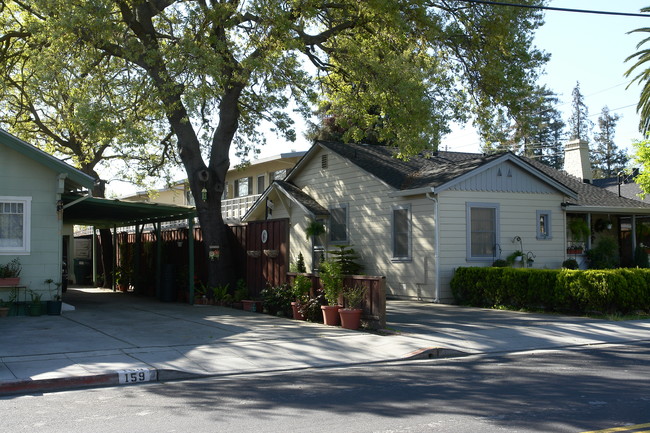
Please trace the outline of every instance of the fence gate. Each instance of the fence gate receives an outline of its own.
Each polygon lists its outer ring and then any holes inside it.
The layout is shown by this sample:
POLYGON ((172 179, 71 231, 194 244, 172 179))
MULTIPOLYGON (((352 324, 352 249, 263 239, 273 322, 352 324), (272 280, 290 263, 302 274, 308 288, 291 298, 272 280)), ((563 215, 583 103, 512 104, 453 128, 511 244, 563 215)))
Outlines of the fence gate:
POLYGON ((248 223, 246 234, 246 281, 251 295, 256 296, 266 286, 267 282, 273 286, 283 284, 286 280, 286 275, 288 271, 289 249, 289 219, 279 219, 277 220, 255 221, 248 223))

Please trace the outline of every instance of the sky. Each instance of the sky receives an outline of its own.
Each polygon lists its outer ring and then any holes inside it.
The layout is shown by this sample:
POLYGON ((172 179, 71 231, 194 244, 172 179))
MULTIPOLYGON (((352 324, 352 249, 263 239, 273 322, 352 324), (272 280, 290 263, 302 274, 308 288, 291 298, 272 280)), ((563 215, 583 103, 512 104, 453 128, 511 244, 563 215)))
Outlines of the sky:
MULTIPOLYGON (((558 108, 562 113, 563 121, 568 121, 572 91, 578 81, 592 121, 596 124, 603 107, 607 106, 611 113, 616 113, 621 117, 617 124, 614 142, 619 148, 631 150, 631 143, 642 138, 638 130, 639 117, 636 113, 636 105, 639 99, 640 87, 635 85, 627 89, 627 85, 631 80, 623 76, 629 65, 625 59, 637 51, 637 45, 643 38, 643 34, 626 34, 630 31, 645 26, 650 27, 650 17, 627 17, 553 11, 545 11, 545 25, 536 31, 534 44, 540 49, 552 55, 538 84, 544 84, 559 96, 558 108)), ((548 6, 562 8, 638 13, 641 8, 650 6, 650 0, 550 0, 548 6)), ((472 125, 453 125, 451 134, 443 138, 441 149, 464 152, 479 152, 481 143, 472 125)), ((303 121, 298 121, 297 141, 291 144, 269 132, 266 145, 262 147, 258 159, 285 152, 307 150, 311 145, 303 136, 305 127, 303 121)), ((126 194, 129 188, 120 183, 109 184, 109 193, 119 191, 118 195, 126 194)), ((231 164, 239 162, 232 151, 231 164)), ((179 179, 185 175, 179 172, 179 179)))

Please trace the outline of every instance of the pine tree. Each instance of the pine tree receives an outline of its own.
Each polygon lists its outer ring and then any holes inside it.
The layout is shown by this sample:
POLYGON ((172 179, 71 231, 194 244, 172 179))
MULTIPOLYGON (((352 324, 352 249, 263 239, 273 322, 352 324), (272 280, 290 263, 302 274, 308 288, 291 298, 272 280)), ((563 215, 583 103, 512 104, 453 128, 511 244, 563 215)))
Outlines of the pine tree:
POLYGON ((571 140, 580 139, 588 142, 590 133, 593 128, 593 122, 588 117, 588 108, 584 101, 584 97, 580 91, 580 85, 578 81, 572 92, 572 113, 568 121, 569 133, 569 139, 571 140))
POLYGON ((599 132, 594 133, 595 148, 592 153, 592 168, 594 172, 594 177, 599 178, 605 178, 614 177, 619 171, 623 170, 629 159, 625 151, 619 149, 614 143, 615 128, 620 116, 616 114, 611 114, 607 106, 604 106, 598 120, 599 132))

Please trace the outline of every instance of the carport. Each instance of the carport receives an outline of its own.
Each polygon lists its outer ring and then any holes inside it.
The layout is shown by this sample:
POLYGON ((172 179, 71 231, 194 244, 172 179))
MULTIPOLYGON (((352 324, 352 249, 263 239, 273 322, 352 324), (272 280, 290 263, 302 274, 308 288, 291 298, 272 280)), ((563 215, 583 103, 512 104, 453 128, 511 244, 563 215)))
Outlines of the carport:
MULTIPOLYGON (((153 225, 156 236, 156 291, 159 292, 161 286, 162 272, 161 262, 162 258, 161 226, 163 222, 178 221, 187 221, 189 249, 188 259, 189 279, 188 283, 190 292, 189 301, 193 303, 194 293, 194 263, 195 259, 193 246, 194 242, 194 220, 196 216, 196 209, 193 207, 153 203, 134 202, 94 197, 83 195, 64 195, 62 199, 63 223, 72 225, 93 226, 93 239, 96 229, 111 229, 113 236, 113 268, 116 263, 117 228, 134 227, 136 236, 135 253, 135 260, 139 260, 141 248, 140 238, 144 228, 149 224, 153 225)), ((113 280, 113 288, 115 291, 115 284, 113 280)))

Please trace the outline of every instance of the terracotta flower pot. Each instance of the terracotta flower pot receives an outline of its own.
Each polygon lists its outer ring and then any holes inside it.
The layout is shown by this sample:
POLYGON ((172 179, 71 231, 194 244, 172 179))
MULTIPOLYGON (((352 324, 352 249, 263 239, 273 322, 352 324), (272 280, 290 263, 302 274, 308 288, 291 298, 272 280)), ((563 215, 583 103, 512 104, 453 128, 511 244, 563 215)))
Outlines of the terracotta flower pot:
POLYGON ((299 310, 299 306, 300 306, 299 302, 291 302, 292 309, 293 313, 293 318, 296 320, 307 320, 299 310))
POLYGON ((322 305, 321 308, 323 314, 324 324, 334 326, 338 326, 340 323, 339 309, 342 307, 336 306, 322 305))
POLYGON ((242 300, 243 308, 244 311, 257 312, 261 313, 263 309, 262 302, 263 301, 247 300, 242 300))
POLYGON ((362 309, 340 309, 339 312, 341 322, 341 326, 346 329, 354 330, 359 329, 361 320, 361 316, 363 311, 362 309))

